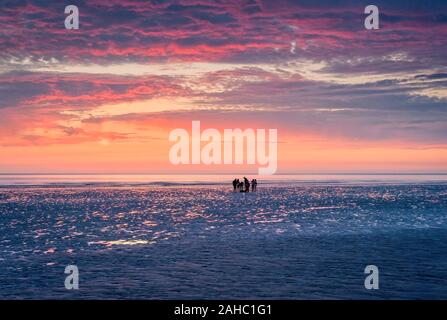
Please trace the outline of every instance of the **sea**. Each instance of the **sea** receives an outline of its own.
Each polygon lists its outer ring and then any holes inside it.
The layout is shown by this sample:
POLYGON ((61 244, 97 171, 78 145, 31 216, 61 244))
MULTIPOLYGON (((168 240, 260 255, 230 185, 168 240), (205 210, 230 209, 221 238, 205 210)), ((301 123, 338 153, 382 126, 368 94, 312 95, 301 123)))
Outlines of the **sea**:
POLYGON ((227 175, 0 175, 0 299, 287 299, 447 299, 447 175, 348 175, 283 175, 258 178, 257 192, 235 193, 231 182, 236 177, 227 175), (66 289, 67 266, 76 266, 79 277, 79 289, 66 289), (377 289, 366 288, 365 281, 368 277, 367 266, 375 266, 377 270, 377 289))

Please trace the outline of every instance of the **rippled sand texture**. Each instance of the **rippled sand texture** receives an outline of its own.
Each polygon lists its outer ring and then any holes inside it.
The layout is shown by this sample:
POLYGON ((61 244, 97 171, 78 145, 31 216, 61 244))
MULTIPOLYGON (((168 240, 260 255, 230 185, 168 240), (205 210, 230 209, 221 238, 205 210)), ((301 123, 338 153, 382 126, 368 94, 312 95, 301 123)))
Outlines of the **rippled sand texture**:
POLYGON ((430 298, 447 298, 447 185, 329 186, 269 185, 259 187, 259 192, 246 194, 235 193, 223 186, 156 187, 0 188, 0 298, 119 298, 172 299, 207 298, 270 298, 274 299, 361 298, 381 299, 430 298), (364 290, 364 267, 369 264, 378 265, 380 272, 380 291, 364 290), (69 264, 78 265, 80 273, 80 291, 64 290, 64 267, 69 264))

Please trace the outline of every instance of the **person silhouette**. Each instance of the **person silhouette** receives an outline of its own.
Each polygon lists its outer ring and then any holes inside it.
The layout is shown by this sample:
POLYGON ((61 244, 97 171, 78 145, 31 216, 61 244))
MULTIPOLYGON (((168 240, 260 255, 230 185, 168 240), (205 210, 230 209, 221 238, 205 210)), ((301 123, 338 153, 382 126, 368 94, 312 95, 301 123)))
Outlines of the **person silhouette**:
POLYGON ((256 179, 252 179, 251 183, 252 191, 253 193, 256 189, 256 179))
POLYGON ((238 184, 237 179, 234 179, 232 183, 233 185, 234 190, 233 190, 235 193, 237 185, 238 184))
POLYGON ((249 180, 245 177, 244 176, 245 191, 245 192, 249 192, 250 190, 250 184, 249 180))

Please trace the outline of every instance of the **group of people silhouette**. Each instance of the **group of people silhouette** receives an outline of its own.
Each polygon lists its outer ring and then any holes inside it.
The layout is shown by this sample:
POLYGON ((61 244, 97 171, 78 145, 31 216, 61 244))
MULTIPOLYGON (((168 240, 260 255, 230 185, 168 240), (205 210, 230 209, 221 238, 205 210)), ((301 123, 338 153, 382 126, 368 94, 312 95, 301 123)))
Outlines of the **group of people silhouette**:
POLYGON ((233 184, 234 192, 238 192, 236 191, 243 192, 250 192, 250 187, 251 185, 251 190, 252 192, 256 191, 257 187, 257 179, 252 179, 251 184, 250 182, 245 176, 241 182, 239 179, 234 179, 232 183, 233 184))

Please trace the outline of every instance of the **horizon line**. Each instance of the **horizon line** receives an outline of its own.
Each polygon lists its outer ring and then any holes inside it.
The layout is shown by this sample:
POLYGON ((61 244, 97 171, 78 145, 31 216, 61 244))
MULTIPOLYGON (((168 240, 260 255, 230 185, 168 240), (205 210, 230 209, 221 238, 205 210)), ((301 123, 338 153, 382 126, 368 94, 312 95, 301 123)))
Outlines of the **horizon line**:
MULTIPOLYGON (((53 175, 96 175, 128 175, 132 176, 143 175, 155 175, 176 176, 197 175, 195 176, 212 175, 226 175, 243 174, 260 175, 256 173, 241 173, 237 172, 233 173, 115 173, 58 173, 32 173, 34 172, 26 173, 4 173, 0 172, 0 176, 8 176, 17 175, 15 176, 24 175, 22 176, 28 175, 41 176, 48 175, 46 176, 53 175)), ((394 173, 376 172, 312 172, 300 172, 292 173, 277 173, 270 176, 293 175, 447 175, 447 172, 398 172, 394 173)))

